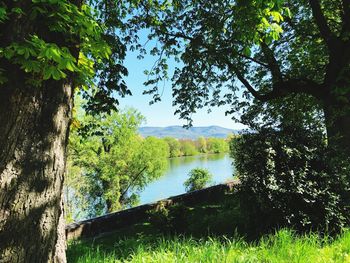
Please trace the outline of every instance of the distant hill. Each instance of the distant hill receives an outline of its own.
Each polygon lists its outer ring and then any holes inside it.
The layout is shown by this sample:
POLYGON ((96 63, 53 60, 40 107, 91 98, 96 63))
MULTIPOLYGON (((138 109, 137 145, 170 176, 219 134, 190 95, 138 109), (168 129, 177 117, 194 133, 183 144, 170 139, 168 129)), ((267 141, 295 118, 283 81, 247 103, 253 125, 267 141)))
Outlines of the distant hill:
POLYGON ((144 137, 153 136, 161 138, 169 136, 180 139, 195 139, 202 136, 205 137, 209 137, 226 138, 228 135, 233 133, 236 134, 240 131, 238 130, 229 129, 218 126, 197 127, 193 127, 186 129, 181 126, 169 126, 167 127, 143 127, 139 128, 139 133, 144 137))

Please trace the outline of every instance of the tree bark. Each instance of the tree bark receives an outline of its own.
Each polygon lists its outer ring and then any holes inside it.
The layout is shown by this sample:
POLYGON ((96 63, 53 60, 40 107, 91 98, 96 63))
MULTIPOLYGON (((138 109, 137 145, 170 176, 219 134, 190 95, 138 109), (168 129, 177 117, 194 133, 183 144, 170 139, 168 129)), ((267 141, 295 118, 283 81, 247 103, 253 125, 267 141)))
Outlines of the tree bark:
POLYGON ((350 42, 344 42, 338 41, 335 50, 331 50, 330 53, 329 63, 327 67, 324 83, 327 91, 326 96, 323 97, 323 103, 326 127, 329 146, 339 153, 339 157, 344 157, 348 158, 350 155, 350 77, 350 42))
POLYGON ((324 104, 324 112, 327 131, 328 145, 337 152, 341 155, 347 155, 343 157, 349 157, 350 149, 350 103, 346 101, 340 101, 334 98, 330 97, 324 104))
POLYGON ((35 88, 29 86, 24 88, 23 73, 19 70, 11 73, 11 77, 4 87, 0 87, 0 262, 66 262, 65 253, 65 241, 63 207, 63 178, 65 169, 66 151, 72 105, 72 87, 67 81, 45 81, 41 87, 35 88))
MULTIPOLYGON (((26 75, 20 67, 11 61, 1 57, 0 66, 8 80, 0 86, 0 263, 15 262, 66 262, 65 249, 65 225, 63 213, 63 186, 66 158, 66 151, 72 107, 72 91, 73 76, 68 76, 66 80, 49 80, 41 82, 39 87, 35 87, 27 82, 33 75, 26 75)), ((33 7, 33 1, 5 1, 6 9, 21 8, 25 15, 17 15, 16 12, 9 13, 9 18, 0 25, 0 44, 3 48, 15 42, 22 43, 32 35, 37 35, 48 43, 54 43, 61 47, 68 47, 73 56, 78 57, 78 49, 75 38, 66 37, 62 32, 55 32, 50 29, 50 24, 43 15, 38 14, 33 18, 29 17, 33 7)), ((71 0, 77 6, 81 6, 81 0, 71 0)))

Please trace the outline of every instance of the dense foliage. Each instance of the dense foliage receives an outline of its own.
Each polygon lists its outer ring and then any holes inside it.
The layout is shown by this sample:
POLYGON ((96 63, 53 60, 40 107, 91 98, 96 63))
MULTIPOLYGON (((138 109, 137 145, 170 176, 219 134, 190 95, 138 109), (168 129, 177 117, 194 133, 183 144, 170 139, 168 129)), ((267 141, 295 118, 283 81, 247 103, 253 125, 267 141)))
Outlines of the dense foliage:
POLYGON ((144 188, 149 182, 162 175, 167 165, 168 146, 163 140, 152 137, 143 139, 138 135, 137 130, 144 119, 137 111, 130 109, 126 111, 117 113, 113 111, 111 115, 102 115, 98 118, 96 117, 87 116, 77 121, 82 128, 86 124, 94 123, 94 128, 89 127, 89 134, 79 135, 79 129, 73 129, 70 138, 69 150, 67 191, 73 193, 72 202, 80 201, 80 209, 87 211, 89 215, 99 215, 130 206, 138 202, 138 192, 144 188))
POLYGON ((211 182, 212 178, 212 174, 206 169, 199 168, 195 168, 190 171, 188 175, 188 179, 184 182, 184 186, 185 186, 187 192, 198 190, 205 188, 211 182))
POLYGON ((256 226, 256 230, 265 231, 269 228, 279 226, 291 226, 303 231, 311 229, 329 232, 338 231, 343 227, 348 225, 350 221, 348 206, 350 199, 348 170, 345 163, 332 164, 326 144, 324 136, 320 133, 293 127, 285 128, 281 130, 265 129, 253 134, 245 134, 231 143, 231 154, 234 159, 236 174, 241 183, 240 189, 243 194, 244 204, 247 208, 247 219, 256 226))
MULTIPOLYGON (((0 84, 6 85, 8 79, 6 75, 10 73, 3 66, 9 63, 19 66, 25 74, 25 83, 29 86, 39 87, 47 80, 59 81, 74 77, 74 84, 87 99, 87 109, 92 112, 108 111, 116 108, 118 101, 114 94, 122 96, 131 94, 122 78, 127 74, 127 70, 122 64, 126 51, 125 42, 116 32, 122 30, 122 24, 121 20, 125 15, 125 3, 119 3, 118 6, 108 4, 102 1, 97 4, 93 1, 68 1, 34 0, 27 4, 16 1, 9 3, 0 0, 0 24, 6 24, 10 21, 18 21, 18 25, 24 23, 21 29, 22 33, 15 36, 8 36, 5 41, 1 41, 0 50, 0 84)), ((14 24, 9 23, 10 27, 7 32, 1 31, 0 35, 7 34, 14 24)))

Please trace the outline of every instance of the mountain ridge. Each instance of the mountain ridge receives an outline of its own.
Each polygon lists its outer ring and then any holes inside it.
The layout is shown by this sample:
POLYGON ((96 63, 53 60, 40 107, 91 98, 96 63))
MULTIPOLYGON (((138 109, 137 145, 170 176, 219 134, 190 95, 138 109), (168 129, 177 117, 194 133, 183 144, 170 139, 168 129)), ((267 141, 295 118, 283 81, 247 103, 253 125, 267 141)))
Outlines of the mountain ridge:
POLYGON ((167 137, 172 137, 180 139, 195 139, 202 136, 205 137, 209 137, 226 138, 230 134, 236 134, 241 130, 230 129, 215 125, 190 127, 189 129, 184 128, 178 125, 174 125, 170 126, 164 127, 151 126, 139 127, 139 133, 144 137, 152 136, 160 138, 167 137))

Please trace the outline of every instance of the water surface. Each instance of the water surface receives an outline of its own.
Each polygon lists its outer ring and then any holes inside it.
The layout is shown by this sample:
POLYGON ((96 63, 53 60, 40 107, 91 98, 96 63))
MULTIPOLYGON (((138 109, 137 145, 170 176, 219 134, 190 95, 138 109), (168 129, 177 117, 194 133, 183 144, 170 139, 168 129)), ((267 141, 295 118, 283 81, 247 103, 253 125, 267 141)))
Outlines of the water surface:
POLYGON ((168 161, 168 168, 164 175, 157 180, 149 184, 140 194, 140 204, 143 204, 160 200, 172 196, 185 193, 185 188, 182 184, 187 180, 189 171, 195 168, 204 168, 209 170, 213 176, 213 184, 216 184, 226 182, 232 179, 233 170, 232 161, 228 154, 210 154, 206 155, 201 155, 185 157, 170 158, 168 161))

